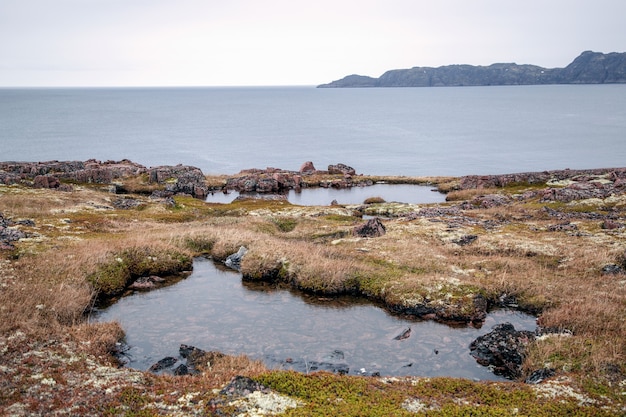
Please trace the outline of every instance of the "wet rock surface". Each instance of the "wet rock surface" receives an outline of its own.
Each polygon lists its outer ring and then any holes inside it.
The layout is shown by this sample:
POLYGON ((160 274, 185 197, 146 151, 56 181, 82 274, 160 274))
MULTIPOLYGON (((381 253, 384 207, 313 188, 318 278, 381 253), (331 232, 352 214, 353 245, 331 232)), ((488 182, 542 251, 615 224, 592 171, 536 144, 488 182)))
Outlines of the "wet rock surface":
POLYGON ((521 376, 521 368, 525 355, 526 348, 530 342, 535 339, 535 333, 528 331, 517 331, 513 325, 509 323, 503 323, 495 326, 491 332, 477 338, 470 345, 470 353, 476 360, 481 365, 490 367, 496 375, 500 375, 510 379, 515 379, 521 376))

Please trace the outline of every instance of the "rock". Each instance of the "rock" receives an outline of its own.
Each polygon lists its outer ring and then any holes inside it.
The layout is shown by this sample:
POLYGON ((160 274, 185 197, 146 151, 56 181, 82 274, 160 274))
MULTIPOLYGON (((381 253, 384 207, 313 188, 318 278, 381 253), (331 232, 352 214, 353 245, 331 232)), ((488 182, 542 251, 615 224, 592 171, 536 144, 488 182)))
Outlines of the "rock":
POLYGON ((27 237, 27 234, 21 230, 9 227, 12 223, 7 219, 0 213, 0 250, 9 250, 14 249, 13 243, 19 240, 27 237))
POLYGON ((190 374, 189 369, 185 364, 180 364, 174 371, 174 375, 179 376, 188 375, 190 374))
POLYGON ((243 258, 248 251, 249 250, 242 245, 237 252, 228 256, 225 261, 224 264, 228 267, 235 270, 240 271, 241 267, 241 262, 243 258))
POLYGON ((463 246, 471 244, 477 240, 479 236, 475 235, 464 235, 459 238, 452 241, 454 243, 460 246, 463 246))
POLYGON ((510 203, 511 199, 505 195, 495 194, 487 194, 489 195, 479 196, 475 198, 467 205, 466 209, 478 208, 482 208, 484 209, 496 207, 503 206, 510 203))
POLYGON ((510 379, 514 379, 521 376, 521 368, 525 355, 525 351, 527 346, 535 337, 534 333, 529 331, 517 331, 511 323, 504 323, 494 326, 491 332, 479 337, 472 342, 469 347, 472 355, 479 364, 490 367, 496 375, 500 375, 510 379))
POLYGON ((150 168, 149 172, 149 181, 153 183, 165 184, 165 189, 174 193, 181 193, 191 195, 197 198, 206 198, 209 192, 209 188, 206 183, 204 175, 200 169, 192 166, 177 165, 175 166, 162 166, 150 168))
POLYGON ((380 237, 386 233, 386 229, 382 222, 381 222, 379 218, 372 218, 365 223, 361 225, 354 228, 353 233, 355 236, 364 237, 380 237))
POLYGON ((300 173, 305 174, 311 174, 315 172, 316 170, 314 166, 312 161, 307 161, 302 164, 299 170, 300 173))
POLYGON ((165 279, 157 276, 151 276, 147 277, 140 277, 136 279, 133 283, 128 286, 129 289, 136 290, 147 290, 155 288, 157 283, 161 283, 165 281, 165 279))
POLYGON ((269 389, 263 385, 255 381, 250 378, 242 376, 235 376, 219 393, 230 397, 242 397, 258 391, 266 393, 269 392, 269 389))
POLYGON ((607 230, 613 230, 623 228, 626 226, 622 223, 621 223, 608 219, 604 220, 601 224, 601 228, 607 230))
POLYGON ((528 384, 538 384, 544 381, 544 380, 553 376, 556 374, 554 369, 550 368, 544 368, 535 371, 530 375, 526 378, 524 382, 528 384))
POLYGON ((626 273, 626 271, 620 266, 615 264, 611 264, 609 265, 605 265, 602 269, 602 274, 609 275, 613 275, 622 274, 626 273))
POLYGON ((43 188, 50 189, 57 188, 61 185, 59 179, 51 175, 39 175, 33 178, 33 186, 36 188, 43 188))
POLYGON ((355 169, 351 167, 341 163, 334 165, 329 165, 328 168, 328 173, 332 175, 337 175, 352 176, 356 175, 356 173, 355 169))
POLYGON ((393 338, 395 340, 403 340, 409 338, 411 334, 411 328, 409 327, 393 338))
POLYGON ((166 357, 153 364, 148 370, 148 371, 153 372, 158 372, 171 367, 179 360, 173 357, 166 357))
POLYGON ((116 200, 112 202, 113 207, 126 210, 136 208, 143 204, 138 200, 131 198, 122 198, 116 200))
POLYGON ((573 224, 568 221, 554 225, 549 225, 547 228, 548 231, 567 231, 578 230, 578 229, 577 225, 573 224))

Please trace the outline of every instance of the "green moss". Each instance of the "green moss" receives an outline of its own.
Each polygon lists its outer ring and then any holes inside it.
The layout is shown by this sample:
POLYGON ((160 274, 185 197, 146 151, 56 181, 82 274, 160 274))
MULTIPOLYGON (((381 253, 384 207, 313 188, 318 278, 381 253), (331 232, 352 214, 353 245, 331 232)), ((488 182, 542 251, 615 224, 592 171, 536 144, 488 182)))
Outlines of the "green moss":
POLYGON ((604 416, 615 415, 610 410, 599 407, 580 404, 576 397, 561 397, 557 399, 537 395, 533 387, 524 384, 481 382, 449 378, 409 379, 398 379, 385 383, 379 379, 336 375, 323 372, 307 375, 289 371, 275 371, 258 376, 258 381, 282 394, 298 399, 302 402, 302 406, 287 411, 284 415, 293 416, 326 416, 330 415, 353 416, 413 416, 417 414, 428 416, 509 416, 513 415, 528 416, 591 416, 595 415, 604 416))
POLYGON ((289 232, 294 230, 298 223, 297 219, 290 217, 273 217, 271 220, 274 225, 282 232, 289 232))
POLYGON ((111 255, 109 260, 99 265, 96 270, 87 276, 87 280, 100 295, 109 296, 117 294, 124 290, 127 285, 138 277, 154 275, 161 276, 173 275, 192 269, 192 258, 185 254, 174 250, 165 251, 146 247, 133 247, 111 255))

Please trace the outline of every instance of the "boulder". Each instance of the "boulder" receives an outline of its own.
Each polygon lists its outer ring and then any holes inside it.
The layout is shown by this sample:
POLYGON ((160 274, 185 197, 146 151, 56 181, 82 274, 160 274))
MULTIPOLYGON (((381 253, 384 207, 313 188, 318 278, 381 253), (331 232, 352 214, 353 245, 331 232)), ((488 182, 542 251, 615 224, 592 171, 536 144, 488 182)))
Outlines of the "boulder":
POLYGON ((535 339, 535 333, 528 331, 517 331, 511 323, 505 323, 494 326, 491 332, 477 338, 469 345, 470 353, 476 360, 479 364, 490 367, 496 375, 500 375, 510 379, 515 379, 521 377, 521 369, 525 354, 526 348, 530 342, 535 339))
POLYGON ((356 173, 355 169, 351 167, 341 163, 334 165, 329 165, 328 168, 328 173, 332 175, 337 175, 352 176, 356 175, 356 173))
POLYGON ((314 166, 312 161, 307 161, 302 164, 299 170, 300 173, 305 174, 311 174, 315 172, 316 170, 314 166))
POLYGON ((61 185, 59 179, 51 175, 38 175, 33 179, 33 184, 35 188, 43 188, 50 189, 57 188, 61 185))
POLYGON ((386 229, 380 219, 376 217, 369 220, 365 223, 361 225, 354 228, 353 233, 355 236, 364 237, 380 237, 386 233, 386 229))
POLYGON ((544 381, 544 380, 553 376, 556 374, 555 370, 551 368, 542 368, 544 369, 539 369, 533 372, 526 378, 524 382, 528 384, 538 384, 544 381))
POLYGON ((209 188, 205 181, 205 177, 200 169, 192 166, 177 165, 175 166, 162 166, 150 168, 149 173, 149 181, 152 183, 165 184, 165 189, 175 194, 179 193, 188 194, 198 198, 205 198, 208 194, 209 188))
POLYGON ((27 237, 27 234, 21 230, 9 227, 12 223, 7 219, 0 213, 0 250, 9 250, 14 248, 13 243, 19 240, 27 237))
POLYGON ((235 270, 240 271, 241 267, 241 262, 243 258, 248 251, 249 250, 242 245, 237 252, 228 256, 225 261, 224 264, 228 267, 235 270))

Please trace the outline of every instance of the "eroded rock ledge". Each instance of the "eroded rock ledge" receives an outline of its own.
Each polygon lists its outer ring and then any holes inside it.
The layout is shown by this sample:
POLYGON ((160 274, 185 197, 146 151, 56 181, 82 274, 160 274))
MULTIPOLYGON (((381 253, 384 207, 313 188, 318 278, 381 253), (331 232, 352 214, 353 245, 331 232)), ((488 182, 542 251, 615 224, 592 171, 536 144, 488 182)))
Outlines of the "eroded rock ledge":
POLYGON ((112 186, 114 192, 120 191, 118 182, 132 177, 145 176, 148 183, 160 186, 166 193, 175 194, 182 193, 191 195, 198 198, 204 198, 208 193, 208 188, 203 172, 198 168, 184 165, 147 167, 126 159, 119 161, 102 161, 91 159, 86 161, 11 162, 0 162, 0 183, 7 185, 14 184, 30 185, 36 188, 42 188, 57 189, 61 191, 71 191, 73 183, 107 184, 112 186))

